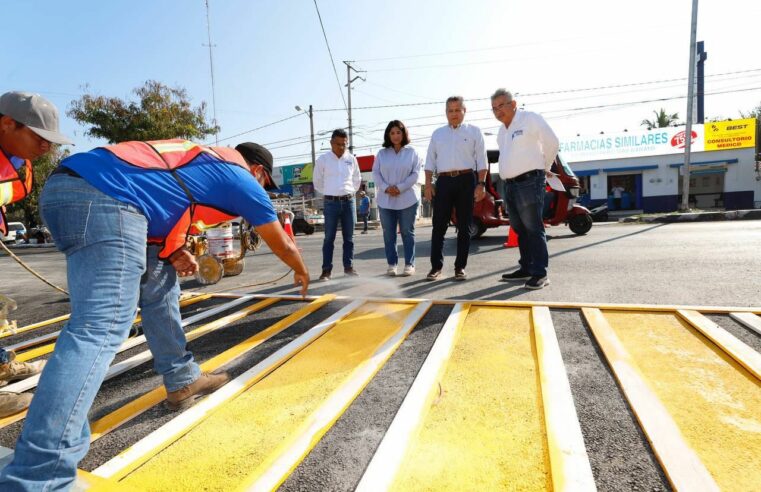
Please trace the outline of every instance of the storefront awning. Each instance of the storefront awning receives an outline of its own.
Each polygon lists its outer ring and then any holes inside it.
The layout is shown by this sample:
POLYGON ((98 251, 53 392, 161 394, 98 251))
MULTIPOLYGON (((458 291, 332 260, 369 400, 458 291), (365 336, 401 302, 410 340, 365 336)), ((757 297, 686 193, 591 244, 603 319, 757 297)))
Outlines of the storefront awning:
POLYGON ((598 175, 600 170, 596 169, 592 169, 594 170, 573 170, 574 174, 578 177, 591 176, 598 175))
POLYGON ((600 170, 607 173, 613 172, 617 172, 632 171, 630 172, 658 169, 659 165, 643 165, 641 166, 620 167, 614 168, 604 168, 600 170))
MULTIPOLYGON (((740 161, 736 158, 732 159, 728 159, 708 161, 695 162, 691 162, 689 166, 712 166, 720 164, 735 164, 740 161)), ((669 167, 674 168, 678 168, 684 165, 684 161, 679 163, 670 164, 669 167)))

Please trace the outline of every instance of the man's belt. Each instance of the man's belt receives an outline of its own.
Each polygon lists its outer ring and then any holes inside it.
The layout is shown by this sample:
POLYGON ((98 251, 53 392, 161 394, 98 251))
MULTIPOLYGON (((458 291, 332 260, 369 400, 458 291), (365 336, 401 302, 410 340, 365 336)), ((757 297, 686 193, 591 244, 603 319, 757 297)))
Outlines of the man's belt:
POLYGON ((438 176, 454 177, 465 174, 471 174, 475 171, 472 169, 464 169, 460 170, 449 171, 441 172, 437 172, 438 176))
POLYGON ((536 169, 535 170, 529 171, 519 175, 512 178, 504 179, 508 183, 514 183, 521 182, 529 178, 544 174, 544 170, 536 169))
POLYGON ((345 195, 339 196, 324 195, 324 199, 330 201, 348 201, 354 199, 353 195, 349 194, 345 195))

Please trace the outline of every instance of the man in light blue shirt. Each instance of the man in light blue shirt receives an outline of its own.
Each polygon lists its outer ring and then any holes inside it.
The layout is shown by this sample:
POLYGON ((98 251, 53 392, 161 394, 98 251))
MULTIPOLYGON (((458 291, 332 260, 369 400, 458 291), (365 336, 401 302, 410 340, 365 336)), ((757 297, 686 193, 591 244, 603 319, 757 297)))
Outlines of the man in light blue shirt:
POLYGON ((433 224, 431 244, 431 269, 426 278, 431 281, 436 280, 440 277, 443 266, 443 241, 454 208, 458 230, 457 241, 457 255, 455 261, 455 280, 465 280, 467 276, 465 269, 468 257, 470 241, 470 227, 472 220, 474 201, 481 201, 485 196, 485 181, 488 168, 483 135, 478 127, 463 123, 466 110, 462 97, 452 96, 446 100, 446 116, 449 124, 434 131, 428 149, 425 166, 425 199, 433 202, 433 224), (434 187, 432 181, 434 172, 438 177, 434 187))

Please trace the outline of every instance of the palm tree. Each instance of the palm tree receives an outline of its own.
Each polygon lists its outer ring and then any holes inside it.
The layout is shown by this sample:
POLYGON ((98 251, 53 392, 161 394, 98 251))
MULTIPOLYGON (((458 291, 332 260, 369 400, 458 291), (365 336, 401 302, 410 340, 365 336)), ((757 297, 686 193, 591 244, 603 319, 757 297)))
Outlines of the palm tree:
POLYGON ((676 123, 678 119, 678 113, 668 114, 666 113, 664 108, 662 108, 658 111, 653 111, 656 117, 654 120, 644 119, 641 123, 642 126, 646 126, 649 128, 658 128, 669 127, 672 123, 676 123))

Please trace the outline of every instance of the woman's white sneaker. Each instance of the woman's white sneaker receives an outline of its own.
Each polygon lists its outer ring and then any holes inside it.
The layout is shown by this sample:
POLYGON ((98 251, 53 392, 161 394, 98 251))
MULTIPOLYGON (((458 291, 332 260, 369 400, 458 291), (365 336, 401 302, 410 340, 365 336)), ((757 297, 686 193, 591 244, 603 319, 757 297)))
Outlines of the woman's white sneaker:
POLYGON ((397 276, 397 267, 395 266, 389 265, 386 272, 387 275, 392 277, 397 276))
POLYGON ((415 267, 412 265, 405 265, 403 272, 400 276, 410 276, 414 274, 415 272, 415 267))

